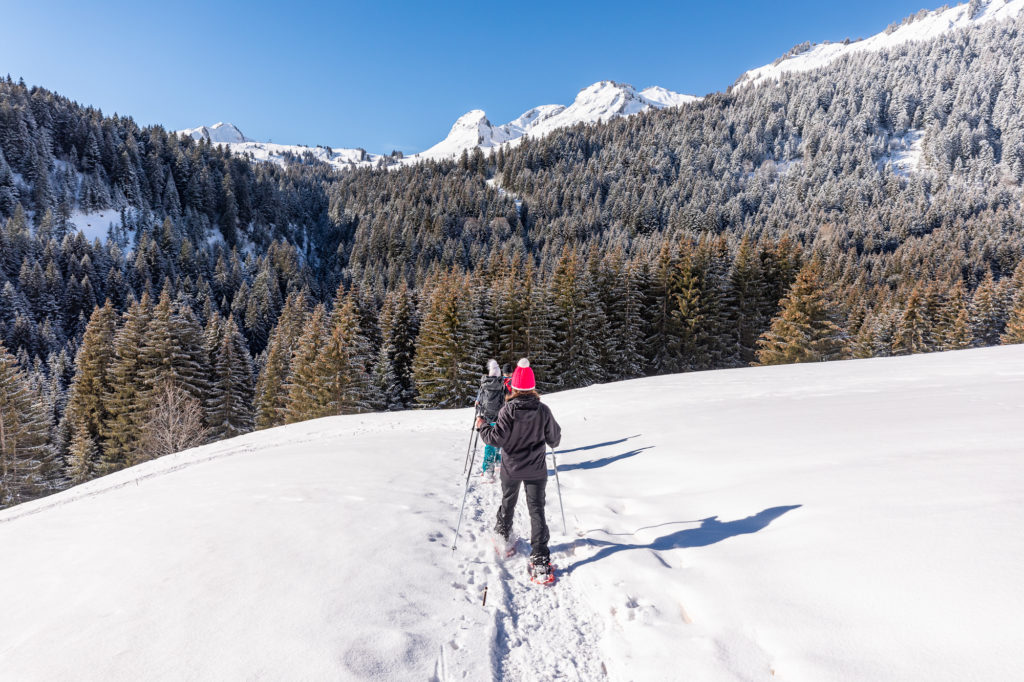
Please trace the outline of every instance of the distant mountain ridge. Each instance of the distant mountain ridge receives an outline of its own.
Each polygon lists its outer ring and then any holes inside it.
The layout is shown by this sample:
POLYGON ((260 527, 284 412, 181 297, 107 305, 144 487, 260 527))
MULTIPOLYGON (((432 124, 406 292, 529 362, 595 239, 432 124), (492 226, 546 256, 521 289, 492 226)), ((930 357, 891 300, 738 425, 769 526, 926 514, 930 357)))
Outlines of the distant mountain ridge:
POLYGON ((326 163, 340 169, 382 165, 406 165, 423 160, 439 160, 458 157, 463 152, 477 148, 488 150, 506 144, 514 144, 527 135, 539 137, 572 125, 602 122, 651 110, 684 105, 699 100, 696 96, 681 94, 656 86, 637 91, 632 85, 608 81, 600 81, 580 91, 571 105, 548 104, 531 108, 514 120, 501 125, 493 125, 483 110, 471 110, 456 120, 445 139, 422 152, 405 157, 389 156, 368 153, 362 148, 333 148, 319 145, 315 147, 259 142, 246 137, 239 128, 228 122, 177 131, 198 140, 204 139, 215 144, 227 144, 233 152, 252 155, 256 160, 284 163, 288 158, 306 157, 326 163))

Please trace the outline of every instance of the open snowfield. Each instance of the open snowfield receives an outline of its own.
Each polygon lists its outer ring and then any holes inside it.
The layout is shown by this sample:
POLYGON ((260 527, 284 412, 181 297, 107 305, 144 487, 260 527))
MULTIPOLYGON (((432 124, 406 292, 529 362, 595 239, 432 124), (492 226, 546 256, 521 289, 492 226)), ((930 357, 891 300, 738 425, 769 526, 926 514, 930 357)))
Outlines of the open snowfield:
MULTIPOLYGON (((459 680, 1024 680, 1024 531, 1024 345, 903 358, 698 373, 630 381, 546 396, 565 432, 558 461, 568 527, 564 535, 553 477, 547 493, 554 562, 562 569, 555 587, 534 586, 525 577, 527 542, 512 559, 497 560, 489 538, 499 487, 474 479, 458 551, 450 549, 462 493, 470 410, 417 412, 331 418, 248 435, 126 470, 47 499, 0 512, 0 680, 300 679, 459 680)), ((525 509, 520 508, 515 527, 528 536, 525 509)))

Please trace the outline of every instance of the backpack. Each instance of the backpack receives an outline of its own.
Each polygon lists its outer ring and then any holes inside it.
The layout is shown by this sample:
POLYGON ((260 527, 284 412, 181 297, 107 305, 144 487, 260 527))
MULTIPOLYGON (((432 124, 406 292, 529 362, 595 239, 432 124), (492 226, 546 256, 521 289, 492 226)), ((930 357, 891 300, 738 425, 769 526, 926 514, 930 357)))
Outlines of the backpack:
POLYGON ((504 403, 505 391, 502 377, 485 376, 481 378, 481 387, 477 397, 479 411, 480 415, 490 421, 494 420, 504 403))

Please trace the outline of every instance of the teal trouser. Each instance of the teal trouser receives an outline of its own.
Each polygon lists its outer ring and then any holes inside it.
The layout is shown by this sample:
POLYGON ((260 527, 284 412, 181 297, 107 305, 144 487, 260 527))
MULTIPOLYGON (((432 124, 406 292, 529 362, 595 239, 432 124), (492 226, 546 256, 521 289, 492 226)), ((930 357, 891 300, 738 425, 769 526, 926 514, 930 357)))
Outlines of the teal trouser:
MULTIPOLYGON (((493 464, 499 464, 501 460, 500 455, 500 449, 495 446, 485 444, 484 455, 482 469, 486 473, 493 464)), ((493 427, 496 424, 492 423, 493 427)))

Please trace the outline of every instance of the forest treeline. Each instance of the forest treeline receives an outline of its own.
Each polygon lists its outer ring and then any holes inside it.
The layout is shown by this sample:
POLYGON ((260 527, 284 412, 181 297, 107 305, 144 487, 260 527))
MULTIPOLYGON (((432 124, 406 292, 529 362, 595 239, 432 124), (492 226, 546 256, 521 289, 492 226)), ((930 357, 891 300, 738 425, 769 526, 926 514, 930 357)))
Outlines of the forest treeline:
POLYGON ((838 62, 824 69, 709 96, 700 102, 592 126, 579 126, 487 156, 476 150, 457 160, 396 169, 337 172, 304 155, 281 165, 231 155, 226 149, 145 127, 8 78, 0 83, 0 504, 9 505, 190 445, 302 419, 357 411, 466 406, 488 356, 508 363, 529 355, 545 392, 653 374, 749 365, 895 355, 1024 341, 1021 186, 1024 175, 1024 43, 1018 19, 838 62), (102 209, 121 210, 107 239, 87 241, 73 226, 77 216, 102 209))

